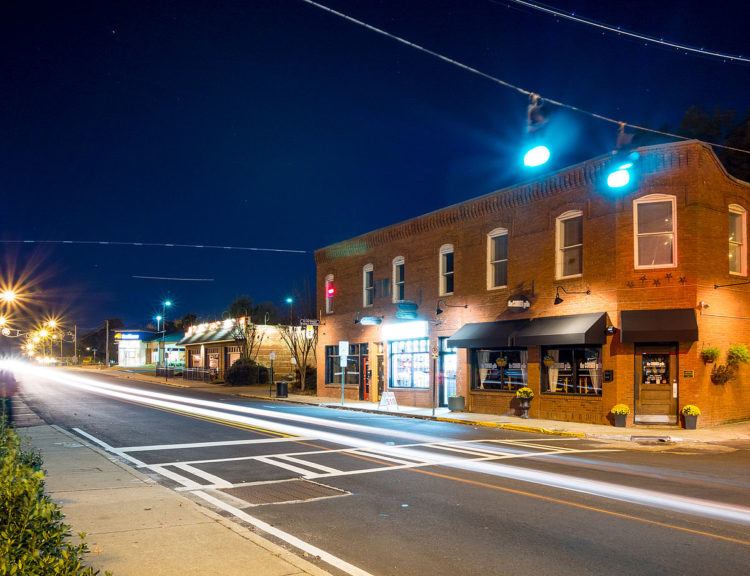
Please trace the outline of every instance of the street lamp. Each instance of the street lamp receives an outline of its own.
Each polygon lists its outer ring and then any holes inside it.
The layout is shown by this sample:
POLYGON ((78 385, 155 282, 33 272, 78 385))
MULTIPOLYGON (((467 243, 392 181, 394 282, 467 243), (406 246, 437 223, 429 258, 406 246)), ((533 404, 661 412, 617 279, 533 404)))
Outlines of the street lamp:
POLYGON ((17 295, 15 291, 11 289, 4 289, 0 294, 0 298, 4 303, 9 304, 15 302, 17 295))
POLYGON ((289 305, 289 325, 291 326, 293 322, 293 307, 294 299, 290 296, 289 296, 285 298, 285 303, 289 305))
POLYGON ((162 313, 161 317, 162 323, 162 361, 165 371, 165 380, 167 376, 166 341, 165 339, 166 335, 166 309, 172 306, 171 300, 165 300, 162 304, 162 313))

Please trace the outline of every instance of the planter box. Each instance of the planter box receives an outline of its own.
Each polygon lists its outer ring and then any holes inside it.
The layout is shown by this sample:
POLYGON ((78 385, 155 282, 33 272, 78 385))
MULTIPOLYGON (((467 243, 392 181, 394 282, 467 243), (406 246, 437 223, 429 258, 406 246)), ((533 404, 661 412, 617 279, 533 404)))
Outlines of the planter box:
POLYGON ((684 425, 685 429, 692 430, 697 429, 697 422, 698 416, 694 415, 687 415, 683 414, 684 421, 684 425))
POLYGON ((614 426, 617 427, 626 427, 627 414, 613 414, 614 420, 614 426))
POLYGON ((448 407, 450 411, 456 412, 460 412, 465 410, 465 398, 462 396, 452 396, 448 398, 448 407))

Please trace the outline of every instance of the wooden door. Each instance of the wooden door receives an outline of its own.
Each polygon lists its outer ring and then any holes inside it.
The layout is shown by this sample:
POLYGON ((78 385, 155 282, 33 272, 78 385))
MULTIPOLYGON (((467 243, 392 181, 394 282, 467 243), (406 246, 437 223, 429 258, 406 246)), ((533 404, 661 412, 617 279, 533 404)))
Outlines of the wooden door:
POLYGON ((638 345, 635 352, 635 421, 645 423, 677 423, 677 386, 678 378, 677 345, 638 345))

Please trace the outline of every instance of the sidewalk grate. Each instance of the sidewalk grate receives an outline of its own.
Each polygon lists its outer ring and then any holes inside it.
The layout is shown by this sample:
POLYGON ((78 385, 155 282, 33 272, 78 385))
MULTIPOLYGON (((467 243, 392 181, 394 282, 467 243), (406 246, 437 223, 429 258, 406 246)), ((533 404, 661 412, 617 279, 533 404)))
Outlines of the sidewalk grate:
POLYGON ((350 495, 350 493, 339 489, 306 480, 293 480, 256 485, 222 489, 220 491, 255 506, 260 505, 310 501, 318 499, 350 495))

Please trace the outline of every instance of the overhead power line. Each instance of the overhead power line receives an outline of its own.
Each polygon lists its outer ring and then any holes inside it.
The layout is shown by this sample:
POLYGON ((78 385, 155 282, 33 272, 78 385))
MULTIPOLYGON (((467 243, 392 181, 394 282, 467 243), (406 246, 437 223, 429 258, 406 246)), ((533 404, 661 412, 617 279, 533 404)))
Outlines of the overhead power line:
POLYGON ((174 248, 211 249, 243 251, 287 253, 298 254, 307 254, 309 251, 301 250, 274 248, 204 245, 175 243, 130 242, 112 241, 65 240, 0 240, 0 243, 7 244, 53 244, 76 245, 129 246, 147 247, 174 248))
MULTIPOLYGON (((480 70, 391 33, 321 4, 312 0, 301 0, 301 1, 345 20, 391 39, 486 79, 494 83, 528 96, 536 91, 529 90, 491 75, 480 70)), ((627 126, 636 130, 658 134, 682 140, 692 140, 692 138, 677 134, 647 127, 612 118, 565 103, 545 96, 544 101, 550 104, 586 115, 607 122, 621 126, 627 126)), ((712 142, 703 141, 708 145, 719 148, 750 154, 750 150, 738 148, 712 142)))
POLYGON ((132 278, 140 279, 155 280, 177 281, 200 282, 212 282, 216 279, 210 278, 190 278, 170 277, 150 276, 136 275, 132 275, 132 278))
POLYGON ((714 57, 736 62, 750 63, 750 58, 739 55, 734 55, 681 44, 676 42, 672 42, 626 30, 599 22, 577 16, 573 13, 566 13, 548 6, 542 5, 524 0, 503 0, 503 2, 497 2, 493 0, 493 3, 500 3, 509 2, 551 15, 618 34, 647 42, 664 46, 691 53, 714 57))

